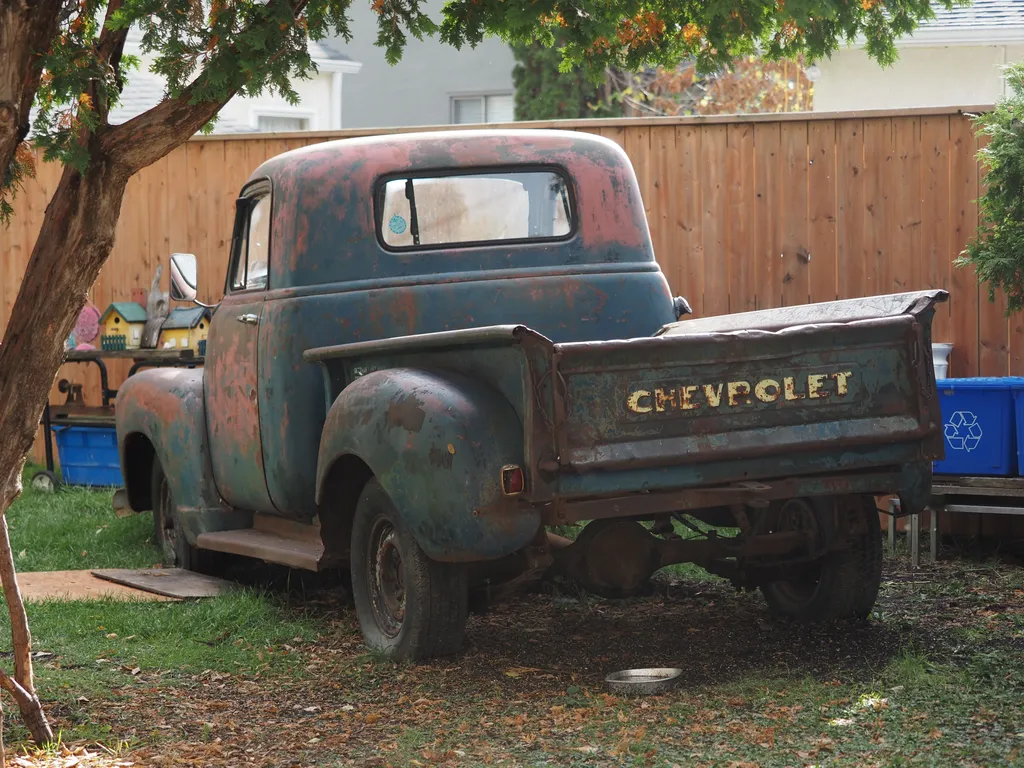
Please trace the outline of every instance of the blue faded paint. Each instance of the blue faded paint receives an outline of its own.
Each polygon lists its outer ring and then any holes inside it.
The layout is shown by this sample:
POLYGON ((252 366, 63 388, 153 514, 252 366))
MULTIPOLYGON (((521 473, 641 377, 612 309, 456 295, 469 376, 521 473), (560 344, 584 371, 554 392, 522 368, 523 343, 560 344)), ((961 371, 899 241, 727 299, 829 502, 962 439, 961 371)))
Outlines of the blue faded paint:
POLYGON ((481 381, 451 372, 440 373, 404 368, 393 368, 365 374, 343 389, 332 406, 323 431, 317 481, 318 495, 323 490, 324 480, 339 456, 356 456, 368 465, 405 519, 428 556, 443 561, 490 559, 517 552, 531 540, 541 523, 538 510, 520 507, 514 499, 504 495, 500 486, 501 469, 508 465, 523 465, 523 426, 507 397, 481 381))
MULTIPOLYGON (((157 368, 142 371, 126 380, 117 393, 116 424, 122 468, 128 465, 127 451, 144 451, 138 439, 143 437, 152 448, 167 477, 173 502, 179 513, 183 529, 189 542, 194 544, 196 536, 203 532, 245 527, 251 524, 251 513, 227 509, 222 503, 214 481, 207 438, 205 404, 203 390, 203 373, 201 369, 157 368)), ((148 486, 148 472, 142 478, 131 478, 148 486)), ((141 500, 135 507, 142 507, 149 500, 141 500)))
POLYGON ((407 335, 520 322, 559 342, 649 336, 674 317, 663 275, 650 265, 636 264, 629 273, 592 271, 584 275, 555 276, 538 269, 512 279, 501 273, 482 272, 463 282, 440 282, 437 275, 421 284, 385 290, 348 290, 343 285, 315 295, 276 298, 269 293, 260 330, 259 374, 263 453, 267 481, 276 509, 305 519, 315 515, 312 480, 316 467, 319 438, 325 416, 323 391, 318 367, 302 362, 303 350, 324 346, 407 335))

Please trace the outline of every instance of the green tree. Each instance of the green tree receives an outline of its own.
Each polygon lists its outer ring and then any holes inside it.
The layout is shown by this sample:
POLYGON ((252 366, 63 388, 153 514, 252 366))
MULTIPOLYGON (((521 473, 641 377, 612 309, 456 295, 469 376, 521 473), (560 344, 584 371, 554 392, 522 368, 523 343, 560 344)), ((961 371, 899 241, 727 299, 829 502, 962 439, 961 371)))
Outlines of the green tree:
MULTIPOLYGON (((348 39, 348 0, 0 0, 0 214, 10 215, 9 200, 30 168, 24 148, 33 104, 39 109, 34 128, 49 160, 62 162, 64 170, 46 211, 0 350, 0 514, 21 491, 21 468, 35 438, 42 409, 64 354, 63 345, 89 290, 110 253, 126 184, 133 174, 162 157, 214 120, 221 107, 236 94, 254 95, 269 90, 295 100, 291 82, 314 71, 307 42, 337 33, 348 39), (155 56, 154 70, 167 78, 166 96, 155 107, 118 126, 107 119, 136 63, 123 53, 130 26, 142 29, 142 50, 155 56)), ((929 0, 711 0, 683 3, 672 0, 607 0, 601 3, 569 3, 562 0, 450 0, 438 24, 423 13, 420 0, 371 0, 379 19, 376 43, 396 62, 409 38, 437 33, 442 41, 460 48, 496 34, 511 44, 560 42, 565 72, 578 65, 594 79, 610 66, 630 72, 692 58, 707 72, 755 50, 770 59, 826 56, 844 41, 864 34, 868 53, 884 64, 896 58, 894 41, 933 14, 929 0)), ((0 574, 12 624, 14 674, 0 673, 0 685, 14 697, 37 742, 52 739, 33 684, 29 627, 18 589, 5 517, 0 516, 0 574)))
POLYGON ((601 88, 588 78, 581 67, 575 66, 568 72, 561 71, 562 54, 557 47, 550 47, 538 42, 512 46, 516 64, 512 72, 515 89, 515 114, 517 120, 537 120, 576 119, 615 116, 621 116, 621 111, 614 110, 602 97, 601 88))
POLYGON ((988 285, 990 300, 994 300, 996 290, 1001 289, 1007 297, 1007 316, 1024 309, 1024 120, 1024 62, 1007 67, 1006 79, 1011 94, 998 102, 993 111, 974 117, 979 136, 988 140, 977 154, 984 167, 986 188, 979 200, 980 224, 976 235, 955 263, 959 267, 973 266, 980 283, 988 285))

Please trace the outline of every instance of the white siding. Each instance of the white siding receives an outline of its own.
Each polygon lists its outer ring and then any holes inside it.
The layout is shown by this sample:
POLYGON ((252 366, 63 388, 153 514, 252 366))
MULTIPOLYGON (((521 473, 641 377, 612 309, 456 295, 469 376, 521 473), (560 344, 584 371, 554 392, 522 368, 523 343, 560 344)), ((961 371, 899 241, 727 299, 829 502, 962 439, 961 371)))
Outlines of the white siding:
POLYGON ((1024 59, 1024 45, 988 45, 983 46, 901 47, 899 60, 890 67, 882 68, 859 49, 845 49, 836 53, 832 59, 820 62, 821 76, 814 84, 814 111, 830 111, 945 106, 989 105, 1005 93, 1001 69, 1006 64, 1024 59))

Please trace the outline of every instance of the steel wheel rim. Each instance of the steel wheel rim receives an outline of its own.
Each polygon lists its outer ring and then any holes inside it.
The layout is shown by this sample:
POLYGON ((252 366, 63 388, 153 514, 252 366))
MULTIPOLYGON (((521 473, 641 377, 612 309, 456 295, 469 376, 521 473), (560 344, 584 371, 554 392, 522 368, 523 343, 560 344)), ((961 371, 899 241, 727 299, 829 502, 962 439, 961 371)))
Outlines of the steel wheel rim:
POLYGON ((177 545, 179 533, 173 511, 169 483, 165 476, 161 481, 158 495, 161 533, 162 533, 160 544, 163 550, 165 559, 172 565, 178 565, 178 554, 177 545))
POLYGON ((51 492, 54 490, 55 486, 52 478, 45 474, 36 474, 31 481, 31 486, 36 490, 44 492, 51 492))
MULTIPOLYGON (((810 503, 803 499, 791 499, 785 503, 779 511, 772 527, 774 531, 784 531, 813 532, 818 539, 821 535, 816 513, 810 503)), ((799 580, 791 579, 776 582, 776 589, 789 601, 806 602, 812 599, 819 585, 821 574, 821 563, 819 559, 808 566, 799 580)))
POLYGON ((404 566, 398 534, 393 525, 385 519, 378 519, 373 526, 369 542, 367 565, 370 601, 376 622, 381 631, 389 637, 396 637, 401 630, 406 611, 406 599, 404 566))

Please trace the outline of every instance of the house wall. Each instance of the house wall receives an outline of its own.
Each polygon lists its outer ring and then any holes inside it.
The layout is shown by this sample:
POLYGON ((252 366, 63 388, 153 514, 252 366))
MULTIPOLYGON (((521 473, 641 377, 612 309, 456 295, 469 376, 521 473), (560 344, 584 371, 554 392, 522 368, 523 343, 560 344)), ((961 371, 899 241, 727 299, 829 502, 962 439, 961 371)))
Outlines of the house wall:
POLYGON ((987 46, 901 47, 899 60, 890 67, 882 68, 861 49, 844 49, 836 53, 831 60, 820 62, 821 76, 814 84, 813 110, 818 111, 832 111, 992 104, 1005 93, 1001 67, 1008 63, 1024 60, 1024 45, 991 45, 987 46))
MULTIPOLYGON (((221 119, 246 124, 255 128, 257 124, 256 112, 286 116, 307 117, 310 121, 309 130, 331 130, 330 120, 332 95, 331 88, 331 73, 322 72, 310 80, 293 80, 292 84, 299 97, 299 104, 294 106, 287 103, 283 97, 265 91, 261 96, 253 98, 235 97, 220 111, 221 119)), ((361 75, 353 75, 351 79, 343 76, 343 87, 361 75)))
MULTIPOLYGON (((441 125, 451 123, 450 105, 452 96, 510 94, 514 91, 511 74, 514 63, 511 49, 499 39, 485 39, 474 49, 467 47, 460 51, 443 44, 435 38, 418 41, 410 37, 401 61, 393 67, 386 62, 384 50, 374 45, 377 34, 377 16, 368 3, 355 3, 350 7, 352 41, 335 41, 353 59, 363 64, 360 74, 344 79, 343 100, 343 128, 441 125)), ((428 0, 424 5, 429 16, 437 23, 441 20, 442 0, 428 0)))

